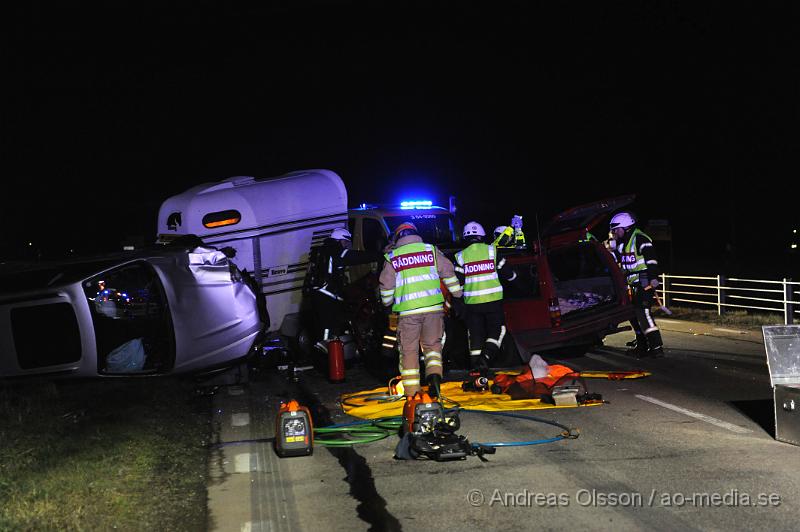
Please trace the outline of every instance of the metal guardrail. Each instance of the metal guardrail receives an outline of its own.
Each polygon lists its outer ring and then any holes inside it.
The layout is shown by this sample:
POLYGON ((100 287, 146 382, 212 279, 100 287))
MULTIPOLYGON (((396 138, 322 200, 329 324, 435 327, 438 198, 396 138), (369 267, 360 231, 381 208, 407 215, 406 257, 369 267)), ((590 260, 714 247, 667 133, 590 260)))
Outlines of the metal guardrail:
POLYGON ((661 285, 657 291, 661 297, 664 305, 668 306, 670 302, 681 302, 716 307, 719 315, 723 314, 726 309, 736 308, 783 313, 784 323, 788 325, 800 320, 800 282, 785 278, 781 281, 731 278, 720 275, 714 276, 690 276, 661 274, 661 285))

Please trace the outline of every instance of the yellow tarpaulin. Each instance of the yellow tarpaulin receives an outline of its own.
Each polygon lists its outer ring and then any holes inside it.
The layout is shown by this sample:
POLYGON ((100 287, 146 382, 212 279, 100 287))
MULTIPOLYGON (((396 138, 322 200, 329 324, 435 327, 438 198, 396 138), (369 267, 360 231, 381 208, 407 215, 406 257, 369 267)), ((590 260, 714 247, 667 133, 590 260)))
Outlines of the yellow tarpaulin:
MULTIPOLYGON (((493 394, 489 391, 481 392, 466 392, 461 389, 461 382, 444 382, 441 386, 441 392, 444 397, 456 402, 463 408, 491 411, 503 411, 526 410, 560 408, 576 408, 573 406, 556 406, 537 399, 512 400, 507 394, 493 394)), ((388 417, 401 416, 404 403, 403 398, 387 401, 387 386, 341 396, 340 401, 345 413, 362 419, 374 419, 388 417)), ((443 405, 447 408, 455 405, 445 400, 443 405)))
POLYGON ((580 371, 579 373, 580 377, 587 378, 602 378, 611 380, 632 379, 636 379, 646 377, 651 375, 651 372, 643 371, 618 371, 593 370, 589 371, 580 371))
MULTIPOLYGON (((587 378, 599 378, 612 380, 629 379, 636 379, 646 377, 651 375, 651 372, 641 370, 633 371, 619 371, 597 370, 585 370, 583 371, 576 372, 580 377, 587 378)), ((516 375, 520 375, 522 371, 516 370, 497 371, 498 374, 516 375)))

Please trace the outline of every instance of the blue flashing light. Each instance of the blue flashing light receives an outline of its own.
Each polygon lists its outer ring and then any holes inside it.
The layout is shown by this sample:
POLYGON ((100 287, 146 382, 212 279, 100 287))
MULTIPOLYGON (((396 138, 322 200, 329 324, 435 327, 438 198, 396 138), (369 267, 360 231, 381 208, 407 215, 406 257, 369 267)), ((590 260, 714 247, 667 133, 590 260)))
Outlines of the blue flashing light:
POLYGON ((405 201, 401 202, 401 209, 427 209, 432 207, 432 201, 428 200, 416 200, 412 201, 405 201))

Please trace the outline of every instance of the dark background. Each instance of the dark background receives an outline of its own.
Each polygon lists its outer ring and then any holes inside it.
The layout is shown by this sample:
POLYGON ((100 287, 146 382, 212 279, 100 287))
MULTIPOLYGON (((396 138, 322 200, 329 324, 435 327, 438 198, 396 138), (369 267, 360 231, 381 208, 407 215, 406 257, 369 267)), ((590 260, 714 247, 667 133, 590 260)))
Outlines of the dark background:
POLYGON ((236 175, 273 176, 308 167, 334 169, 347 184, 351 206, 427 195, 446 205, 448 195, 456 195, 461 217, 478 219, 489 229, 523 213, 528 229, 570 206, 623 193, 638 194, 633 209, 642 220, 669 219, 672 233, 672 273, 745 273, 800 277, 787 252, 792 230, 798 226, 798 13, 793 3, 663 2, 377 2, 293 0, 241 6, 203 2, 152 4, 117 2, 87 6, 29 2, 8 11, 3 114, 2 258, 41 257, 119 249, 123 239, 155 240, 157 208, 164 199, 197 184, 236 175))

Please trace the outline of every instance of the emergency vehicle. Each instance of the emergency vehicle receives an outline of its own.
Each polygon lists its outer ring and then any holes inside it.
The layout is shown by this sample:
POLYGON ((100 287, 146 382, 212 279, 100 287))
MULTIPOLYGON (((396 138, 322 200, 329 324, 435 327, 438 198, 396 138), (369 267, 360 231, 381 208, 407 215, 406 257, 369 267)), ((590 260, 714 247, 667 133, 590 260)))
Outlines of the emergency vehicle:
MULTIPOLYGON (((381 252, 385 248, 396 228, 403 222, 412 222, 417 227, 424 242, 435 245, 444 251, 454 249, 457 241, 458 230, 455 218, 455 198, 450 196, 448 208, 438 206, 428 199, 412 199, 389 205, 378 205, 363 203, 348 211, 349 230, 353 236, 353 249, 381 252)), ((365 265, 350 267, 350 280, 354 281, 363 277, 373 270, 374 266, 365 265)))

